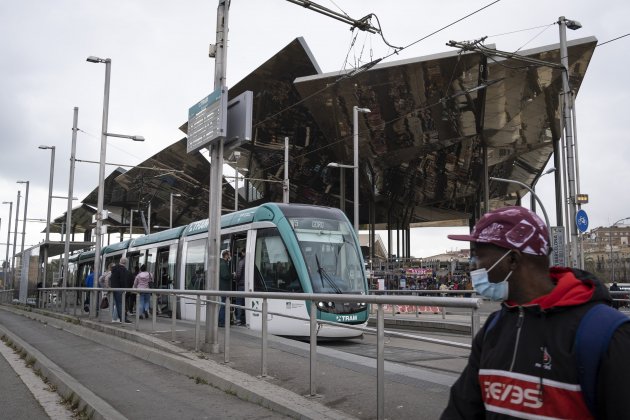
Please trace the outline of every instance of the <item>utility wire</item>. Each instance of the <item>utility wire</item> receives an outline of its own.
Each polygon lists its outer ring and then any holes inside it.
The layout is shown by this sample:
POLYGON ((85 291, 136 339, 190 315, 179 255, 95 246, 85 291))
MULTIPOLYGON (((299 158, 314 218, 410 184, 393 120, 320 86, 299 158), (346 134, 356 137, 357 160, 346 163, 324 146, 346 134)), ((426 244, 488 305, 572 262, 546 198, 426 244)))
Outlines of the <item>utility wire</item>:
MULTIPOLYGON (((492 35, 488 35, 487 38, 497 37, 507 35, 523 32, 532 30, 536 29, 545 28, 549 25, 540 25, 542 26, 538 26, 514 31, 497 34, 492 35)), ((557 22, 552 23, 557 25, 557 22)))
POLYGON ((625 37, 630 36, 630 33, 626 33, 628 34, 623 35, 605 42, 598 44, 597 43, 597 47, 604 45, 609 43, 620 39, 625 37))

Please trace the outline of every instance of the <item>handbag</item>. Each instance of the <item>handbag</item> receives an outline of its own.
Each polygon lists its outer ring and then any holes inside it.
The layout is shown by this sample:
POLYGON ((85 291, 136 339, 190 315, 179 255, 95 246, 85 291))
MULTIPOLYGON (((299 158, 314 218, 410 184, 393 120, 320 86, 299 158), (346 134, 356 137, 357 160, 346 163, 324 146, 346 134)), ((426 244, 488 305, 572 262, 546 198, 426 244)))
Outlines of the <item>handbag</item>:
POLYGON ((109 307, 109 303, 108 298, 106 295, 101 301, 100 306, 101 309, 107 309, 109 307))

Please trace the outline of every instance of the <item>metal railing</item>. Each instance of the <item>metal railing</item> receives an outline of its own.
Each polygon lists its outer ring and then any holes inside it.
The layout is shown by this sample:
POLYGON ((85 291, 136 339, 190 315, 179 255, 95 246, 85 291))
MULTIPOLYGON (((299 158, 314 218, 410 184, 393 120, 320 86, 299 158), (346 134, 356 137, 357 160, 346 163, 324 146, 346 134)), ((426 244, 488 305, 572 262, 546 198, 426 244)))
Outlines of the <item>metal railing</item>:
MULTIPOLYGON (((317 341, 318 325, 331 325, 377 334, 377 419, 384 419, 384 396, 385 390, 384 357, 385 335, 398 337, 467 349, 472 345, 401 333, 386 332, 384 326, 385 305, 433 306, 471 309, 471 330, 473 338, 480 326, 478 309, 482 299, 471 298, 432 296, 406 296, 400 295, 390 296, 338 294, 284 293, 181 290, 169 289, 132 289, 128 288, 112 289, 90 288, 48 288, 39 290, 38 307, 71 314, 77 317, 77 311, 89 294, 92 307, 99 301, 100 294, 108 294, 110 308, 113 303, 113 292, 122 292, 120 313, 126 318, 125 298, 128 293, 136 294, 135 330, 140 330, 140 293, 151 293, 151 314, 153 331, 156 327, 157 296, 162 295, 168 296, 171 312, 171 341, 176 341, 176 321, 178 297, 182 306, 184 300, 195 301, 195 351, 199 350, 201 320, 201 305, 224 305, 217 297, 226 296, 225 309, 226 317, 223 346, 224 362, 228 364, 230 357, 230 331, 229 314, 232 307, 239 308, 249 311, 261 313, 261 359, 260 376, 267 377, 267 361, 268 315, 281 316, 310 322, 310 364, 309 385, 311 397, 316 395, 317 350, 317 341), (316 319, 318 301, 341 301, 351 303, 364 303, 376 306, 376 329, 365 326, 344 324, 316 319), (310 306, 309 319, 268 311, 268 301, 274 299, 307 301, 310 306), (262 308, 258 309, 231 304, 232 298, 262 298, 262 308)), ((92 317, 96 317, 95 311, 91 311, 92 317)), ((427 291, 409 291, 423 293, 427 291)), ((435 291, 442 294, 446 291, 435 291)))

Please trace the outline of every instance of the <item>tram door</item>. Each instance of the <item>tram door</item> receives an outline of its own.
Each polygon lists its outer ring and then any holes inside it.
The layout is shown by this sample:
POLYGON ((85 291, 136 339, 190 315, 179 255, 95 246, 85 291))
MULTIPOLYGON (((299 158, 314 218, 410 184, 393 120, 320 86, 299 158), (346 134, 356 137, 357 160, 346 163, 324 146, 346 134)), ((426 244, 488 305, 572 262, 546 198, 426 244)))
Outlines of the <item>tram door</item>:
MULTIPOLYGON (((159 248, 157 251, 157 256, 155 262, 155 269, 152 273, 154 279, 155 287, 159 289, 173 289, 173 280, 175 277, 177 250, 177 244, 173 244, 167 247, 159 248)), ((171 316, 171 303, 168 295, 159 295, 157 305, 157 313, 167 316, 171 316)))
MULTIPOLYGON (((247 290, 259 292, 284 292, 296 293, 303 292, 293 262, 288 253, 286 246, 279 233, 277 228, 266 228, 253 231, 251 236, 253 255, 247 261, 251 263, 248 273, 250 277, 250 286, 247 290)), ((295 316, 306 317, 305 301, 290 300, 268 299, 268 312, 279 313, 295 316)), ((267 321, 271 321, 269 325, 269 332, 273 334, 284 334, 288 332, 295 333, 300 326, 294 320, 284 317, 268 314, 267 321)), ((250 326, 254 329, 262 329, 262 314, 252 312, 250 326)), ((262 309, 262 299, 251 299, 249 306, 258 309, 262 309)))

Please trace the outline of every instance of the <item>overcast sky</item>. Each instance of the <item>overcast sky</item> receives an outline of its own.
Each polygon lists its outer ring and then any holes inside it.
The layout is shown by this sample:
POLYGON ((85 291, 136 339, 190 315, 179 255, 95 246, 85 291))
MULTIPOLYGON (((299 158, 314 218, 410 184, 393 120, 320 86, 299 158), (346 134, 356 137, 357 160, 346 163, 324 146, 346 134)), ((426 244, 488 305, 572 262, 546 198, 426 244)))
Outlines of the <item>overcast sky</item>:
MULTIPOLYGON (((207 56, 208 44, 215 41, 217 0, 91 0, 21 0, 4 3, 0 10, 0 84, 0 119, 2 150, 0 165, 0 201, 13 201, 15 225, 15 204, 20 180, 30 180, 28 218, 46 219, 51 152, 37 149, 39 145, 56 145, 53 195, 67 196, 73 107, 79 107, 77 159, 97 161, 99 156, 105 65, 85 62, 89 55, 112 58, 109 132, 145 136, 145 144, 111 138, 108 143, 107 162, 135 165, 184 136, 177 128, 187 119, 187 109, 213 90, 214 61, 207 56)), ((583 208, 589 213, 590 228, 607 225, 630 215, 630 197, 626 183, 630 176, 630 148, 626 132, 628 89, 625 85, 630 36, 597 48, 577 98, 577 131, 581 192, 590 194, 590 203, 583 208)), ((283 0, 233 0, 230 10, 227 85, 232 86, 295 38, 303 35, 324 73, 354 66, 391 53, 378 35, 359 33, 353 48, 349 48, 353 34, 347 25, 283 0)), ((591 1, 503 0, 390 58, 387 62, 453 50, 445 45, 449 40, 470 40, 485 36, 501 50, 511 51, 558 43, 558 16, 581 21, 583 29, 568 32, 568 40, 594 36, 602 43, 630 32, 630 2, 618 0, 591 1)), ((319 4, 358 19, 372 12, 378 16, 386 39, 391 45, 406 46, 486 5, 492 1, 448 0, 442 2, 350 0, 320 0, 319 4)), ((418 229, 413 232, 412 255, 427 256, 466 245, 445 239, 445 229, 418 229)), ((81 200, 98 185, 98 164, 76 163, 74 195, 81 200)), ((554 225, 553 176, 544 176, 537 187, 554 225)), ((27 222, 26 247, 43 240, 44 223, 27 222)), ((10 206, 0 206, 0 243, 6 242, 10 206)), ((64 213, 67 202, 53 198, 52 219, 64 213)), ((0 260, 5 260, 4 244, 0 248, 0 260)), ((19 212, 22 220, 24 198, 19 212)))

